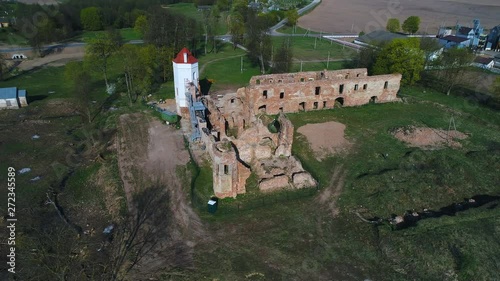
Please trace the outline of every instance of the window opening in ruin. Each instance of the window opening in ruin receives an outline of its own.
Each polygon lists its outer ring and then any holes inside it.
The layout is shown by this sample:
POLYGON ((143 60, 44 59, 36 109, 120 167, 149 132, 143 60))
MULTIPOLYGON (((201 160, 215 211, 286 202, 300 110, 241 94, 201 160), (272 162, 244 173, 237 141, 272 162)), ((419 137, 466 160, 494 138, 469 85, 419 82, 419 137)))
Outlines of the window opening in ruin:
POLYGON ((281 112, 283 112, 283 107, 280 107, 279 110, 281 112))
POLYGON ((388 87, 388 81, 385 81, 384 85, 384 89, 387 89, 388 87))
POLYGON ((361 76, 360 75, 359 72, 356 76, 357 77, 361 76))
POLYGON ((318 109, 318 102, 314 102, 313 105, 313 109, 318 109))
POLYGON ((321 79, 325 78, 324 77, 324 72, 321 72, 320 75, 321 79))
POLYGON ((264 90, 263 92, 263 96, 266 100, 268 96, 267 94, 267 90, 264 90))
POLYGON ((339 93, 342 94, 344 89, 344 84, 341 84, 339 87, 339 93))
POLYGON ((299 111, 304 111, 305 109, 305 102, 301 102, 300 104, 299 102, 299 111))
POLYGON ((356 92, 358 89, 358 84, 355 84, 354 89, 356 92))
POLYGON ((280 79, 279 78, 278 83, 282 83, 282 80, 280 79))
POLYGON ((280 99, 283 99, 284 97, 284 92, 280 92, 280 99))
POLYGON ((229 169, 228 165, 224 165, 224 174, 227 175, 229 174, 229 169))
POLYGON ((257 85, 261 84, 260 83, 260 79, 257 79, 256 82, 257 85))
POLYGON ((234 100, 236 99, 231 99, 231 103, 234 103, 234 100))
POLYGON ((327 106, 327 102, 325 101, 323 101, 323 108, 326 108, 327 106))
POLYGON ((319 95, 320 93, 320 87, 316 87, 315 90, 315 95, 319 95))
POLYGON ((373 103, 373 104, 377 102, 377 97, 376 96, 372 96, 369 101, 369 103, 373 103))
POLYGON ((335 106, 340 106, 340 107, 344 105, 344 98, 338 98, 336 99, 335 100, 335 106))
POLYGON ((269 83, 273 83, 273 79, 271 79, 270 78, 269 83))
POLYGON ((363 86, 363 90, 366 90, 367 88, 367 84, 364 84, 363 86))
POLYGON ((242 120, 242 124, 243 130, 245 128, 246 124, 246 123, 245 119, 242 120))
POLYGON ((266 113, 266 105, 263 105, 259 107, 258 110, 264 113, 266 113))
POLYGON ((229 126, 229 124, 227 120, 226 119, 224 123, 225 127, 225 130, 224 131, 226 135, 228 134, 229 126))
POLYGON ((345 77, 345 79, 348 79, 349 78, 349 74, 346 74, 345 77))
POLYGON ((300 78, 300 82, 304 82, 306 80, 304 78, 300 78))

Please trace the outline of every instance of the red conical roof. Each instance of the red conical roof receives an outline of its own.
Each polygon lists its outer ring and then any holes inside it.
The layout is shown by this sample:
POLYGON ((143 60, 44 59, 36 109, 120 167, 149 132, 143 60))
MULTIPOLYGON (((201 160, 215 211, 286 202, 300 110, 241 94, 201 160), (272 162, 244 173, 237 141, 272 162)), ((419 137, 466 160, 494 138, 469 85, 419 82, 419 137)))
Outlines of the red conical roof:
POLYGON ((187 48, 183 48, 177 55, 173 61, 173 62, 178 63, 182 63, 193 64, 198 62, 198 61, 191 53, 187 48), (185 61, 185 54, 187 54, 187 61, 185 61))

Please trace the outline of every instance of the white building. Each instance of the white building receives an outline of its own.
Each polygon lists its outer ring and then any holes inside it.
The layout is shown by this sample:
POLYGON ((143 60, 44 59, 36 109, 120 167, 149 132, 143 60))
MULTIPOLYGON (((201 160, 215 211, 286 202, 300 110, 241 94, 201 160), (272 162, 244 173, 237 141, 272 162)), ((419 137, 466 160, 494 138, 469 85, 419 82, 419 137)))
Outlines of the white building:
POLYGON ((17 89, 16 87, 11 87, 9 88, 0 88, 0 109, 4 108, 15 109, 22 107, 24 107, 28 105, 27 97, 27 93, 26 90, 17 89))
POLYGON ((188 112, 188 103, 186 95, 189 92, 187 88, 191 83, 198 87, 199 72, 198 67, 198 61, 191 53, 187 48, 183 48, 178 54, 173 61, 174 86, 175 90, 175 95, 177 110, 177 114, 181 116, 185 116, 188 112))

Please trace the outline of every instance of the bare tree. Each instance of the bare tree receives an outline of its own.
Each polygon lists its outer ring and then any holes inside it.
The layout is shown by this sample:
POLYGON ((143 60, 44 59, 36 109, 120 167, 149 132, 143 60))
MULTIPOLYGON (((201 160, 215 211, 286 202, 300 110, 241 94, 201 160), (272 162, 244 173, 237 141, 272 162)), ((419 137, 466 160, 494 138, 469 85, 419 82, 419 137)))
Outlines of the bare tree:
POLYGON ((157 246, 159 242, 167 236, 167 230, 169 222, 168 209, 169 196, 165 191, 164 187, 157 185, 142 190, 134 196, 134 213, 125 218, 125 219, 117 229, 115 237, 112 239, 110 251, 111 259, 111 280, 123 280, 128 273, 149 253, 157 246))

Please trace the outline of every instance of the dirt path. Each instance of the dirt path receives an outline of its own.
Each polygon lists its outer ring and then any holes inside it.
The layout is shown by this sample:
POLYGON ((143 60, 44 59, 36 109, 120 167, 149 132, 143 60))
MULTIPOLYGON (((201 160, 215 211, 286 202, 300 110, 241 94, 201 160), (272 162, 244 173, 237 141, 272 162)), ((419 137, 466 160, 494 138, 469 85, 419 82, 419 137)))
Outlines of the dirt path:
POLYGON ((189 205, 187 196, 182 187, 182 181, 176 171, 180 165, 184 167, 189 160, 189 154, 185 147, 182 132, 164 124, 141 113, 121 115, 118 124, 118 136, 116 140, 118 155, 118 164, 130 212, 134 213, 132 201, 134 193, 151 184, 159 184, 166 187, 170 200, 169 205, 173 218, 168 227, 168 234, 143 260, 140 267, 143 271, 155 268, 160 268, 168 266, 167 261, 177 266, 181 264, 185 266, 191 264, 193 259, 194 247, 201 241, 207 239, 204 226, 198 216, 189 205))
POLYGON ((322 190, 315 200, 319 205, 323 205, 327 210, 331 212, 332 217, 336 217, 339 213, 339 209, 336 205, 341 193, 344 186, 345 180, 347 173, 347 171, 343 169, 343 166, 339 166, 341 167, 336 168, 332 176, 330 185, 326 188, 322 190))
POLYGON ((84 55, 84 48, 71 48, 71 51, 64 51, 61 53, 54 54, 50 54, 44 57, 40 58, 36 58, 24 60, 19 64, 18 68, 21 70, 26 71, 39 67, 47 65, 56 66, 61 66, 66 64, 67 62, 72 61, 79 60, 83 59, 84 55))

